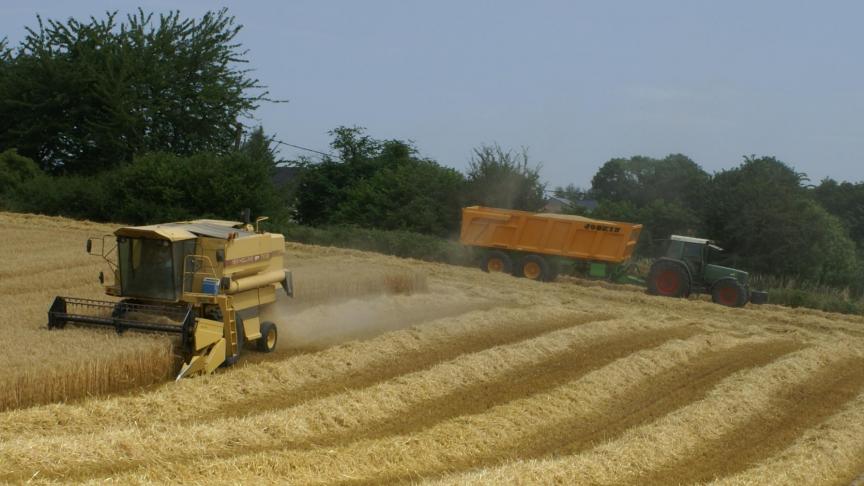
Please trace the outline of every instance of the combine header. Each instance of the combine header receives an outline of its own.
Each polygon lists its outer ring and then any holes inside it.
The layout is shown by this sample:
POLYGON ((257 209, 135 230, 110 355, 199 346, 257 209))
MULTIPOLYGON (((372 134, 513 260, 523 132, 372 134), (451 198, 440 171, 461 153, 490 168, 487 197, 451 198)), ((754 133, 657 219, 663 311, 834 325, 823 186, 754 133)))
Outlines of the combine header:
MULTIPOLYGON (((246 342, 256 342, 258 350, 271 353, 276 347, 277 331, 274 323, 260 320, 259 313, 262 307, 275 302, 278 288, 282 287, 289 296, 293 296, 291 274, 283 269, 284 236, 258 231, 258 223, 267 218, 259 218, 255 224, 216 220, 201 220, 145 226, 121 228, 99 240, 88 239, 87 252, 101 255, 111 267, 114 279, 105 285, 106 294, 122 299, 116 302, 57 296, 48 313, 48 329, 61 329, 68 323, 112 327, 119 333, 129 330, 179 334, 185 362, 176 378, 210 372, 222 364, 234 364, 246 342)), ((105 275, 100 273, 100 281, 105 284, 105 275)))

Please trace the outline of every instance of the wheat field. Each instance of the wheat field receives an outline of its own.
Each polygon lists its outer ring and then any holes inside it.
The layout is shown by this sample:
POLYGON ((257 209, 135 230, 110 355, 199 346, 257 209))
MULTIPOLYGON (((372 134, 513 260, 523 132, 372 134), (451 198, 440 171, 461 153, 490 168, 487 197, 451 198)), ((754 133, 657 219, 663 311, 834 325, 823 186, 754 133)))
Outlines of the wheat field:
POLYGON ((698 299, 676 300, 648 296, 639 288, 570 279, 544 284, 462 268, 345 250, 287 244, 287 266, 293 271, 297 297, 270 310, 281 317, 279 350, 268 356, 247 352, 238 364, 209 376, 171 382, 177 364, 169 337, 84 329, 44 330, 46 310, 54 294, 99 298, 100 259, 83 254, 85 236, 110 232, 110 226, 45 217, 0 213, 0 250, 11 255, 0 268, 0 323, 12 339, 0 362, 6 371, 0 379, 0 481, 41 483, 372 484, 422 482, 449 484, 503 483, 614 484, 850 484, 864 472, 864 318, 773 306, 728 309, 698 299))

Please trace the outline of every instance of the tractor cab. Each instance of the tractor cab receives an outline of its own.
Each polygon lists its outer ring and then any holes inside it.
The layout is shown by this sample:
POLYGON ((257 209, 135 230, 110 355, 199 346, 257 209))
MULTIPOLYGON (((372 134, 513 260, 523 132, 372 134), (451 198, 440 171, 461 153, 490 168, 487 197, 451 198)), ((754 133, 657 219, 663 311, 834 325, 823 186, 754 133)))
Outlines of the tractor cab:
POLYGON ((749 276, 747 272, 728 267, 718 265, 710 262, 717 260, 719 256, 724 250, 711 240, 686 236, 672 235, 669 240, 664 257, 682 262, 687 266, 695 280, 706 282, 713 282, 721 278, 730 277, 747 286, 749 276))

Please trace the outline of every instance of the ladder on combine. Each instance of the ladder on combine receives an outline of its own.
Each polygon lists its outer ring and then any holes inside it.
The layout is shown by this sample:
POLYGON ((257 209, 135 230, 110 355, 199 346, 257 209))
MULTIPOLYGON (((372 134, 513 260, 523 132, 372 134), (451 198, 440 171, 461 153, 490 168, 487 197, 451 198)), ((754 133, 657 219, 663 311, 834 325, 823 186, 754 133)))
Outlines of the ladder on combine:
POLYGON ((239 358, 242 345, 241 338, 238 332, 238 325, 236 312, 230 302, 230 297, 227 309, 227 320, 226 324, 227 336, 227 351, 234 350, 232 355, 228 356, 228 352, 226 352, 226 357, 225 361, 229 364, 234 364, 239 358))

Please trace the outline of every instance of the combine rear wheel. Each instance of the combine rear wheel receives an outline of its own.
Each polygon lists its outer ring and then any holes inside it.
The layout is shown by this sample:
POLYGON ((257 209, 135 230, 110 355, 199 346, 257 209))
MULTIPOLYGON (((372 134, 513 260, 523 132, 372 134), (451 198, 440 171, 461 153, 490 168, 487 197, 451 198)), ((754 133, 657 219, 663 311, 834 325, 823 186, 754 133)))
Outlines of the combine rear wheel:
POLYGON ((507 254, 499 251, 490 251, 484 258, 481 267, 485 272, 492 273, 502 272, 503 273, 512 273, 512 260, 507 254))
POLYGON ((648 290, 650 294, 672 297, 685 297, 690 294, 691 286, 690 277, 683 265, 673 261, 663 260, 659 260, 652 265, 649 275, 648 282, 648 290))
POLYGON ((712 288, 712 301, 721 305, 732 307, 743 307, 749 299, 747 290, 734 278, 724 278, 716 281, 712 288))
POLYGON ((277 339, 277 331, 274 323, 266 321, 261 324, 260 333, 261 331, 261 336, 257 342, 257 347, 259 351, 267 353, 274 351, 276 347, 277 339))

